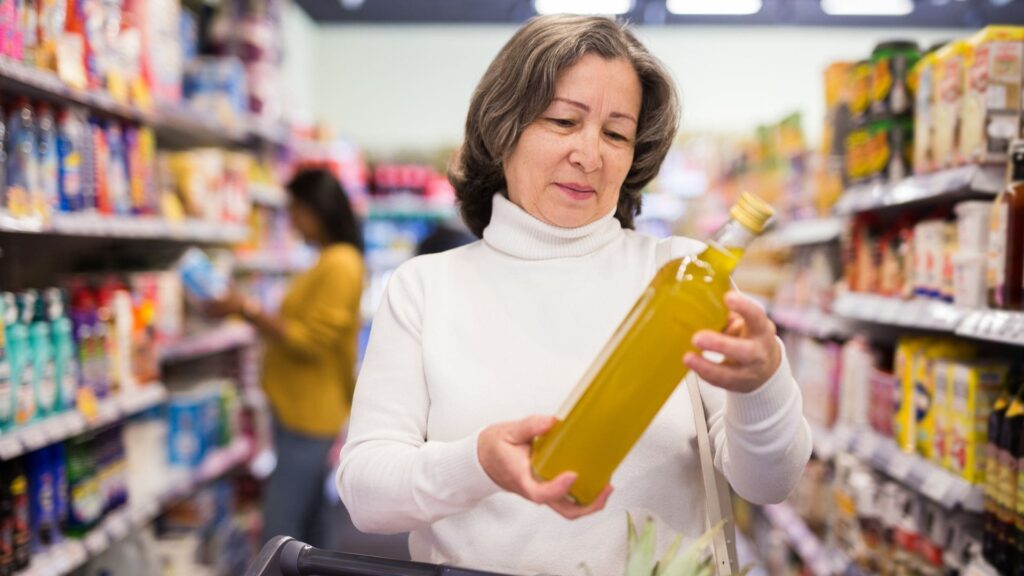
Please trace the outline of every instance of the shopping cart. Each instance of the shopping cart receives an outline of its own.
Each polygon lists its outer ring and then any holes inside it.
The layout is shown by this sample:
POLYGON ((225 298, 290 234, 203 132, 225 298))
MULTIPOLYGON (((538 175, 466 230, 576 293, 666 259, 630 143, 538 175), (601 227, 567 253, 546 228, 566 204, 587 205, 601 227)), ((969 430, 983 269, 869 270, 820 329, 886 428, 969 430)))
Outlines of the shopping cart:
POLYGON ((321 550, 285 536, 278 536, 267 542, 246 572, 244 576, 504 576, 499 574, 443 565, 397 560, 321 550))

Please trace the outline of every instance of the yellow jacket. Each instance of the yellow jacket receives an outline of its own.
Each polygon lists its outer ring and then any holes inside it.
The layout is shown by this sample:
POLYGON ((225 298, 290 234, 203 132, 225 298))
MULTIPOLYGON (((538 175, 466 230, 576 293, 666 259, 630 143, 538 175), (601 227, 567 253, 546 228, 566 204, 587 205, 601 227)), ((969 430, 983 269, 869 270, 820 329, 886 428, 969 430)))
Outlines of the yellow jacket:
POLYGON ((315 437, 327 438, 336 436, 348 418, 355 384, 355 367, 357 356, 357 342, 360 326, 360 301, 363 285, 364 267, 362 257, 355 248, 347 244, 336 244, 324 249, 314 267, 294 278, 282 303, 280 312, 284 327, 284 339, 268 339, 264 353, 263 386, 275 415, 283 426, 295 432, 315 437))

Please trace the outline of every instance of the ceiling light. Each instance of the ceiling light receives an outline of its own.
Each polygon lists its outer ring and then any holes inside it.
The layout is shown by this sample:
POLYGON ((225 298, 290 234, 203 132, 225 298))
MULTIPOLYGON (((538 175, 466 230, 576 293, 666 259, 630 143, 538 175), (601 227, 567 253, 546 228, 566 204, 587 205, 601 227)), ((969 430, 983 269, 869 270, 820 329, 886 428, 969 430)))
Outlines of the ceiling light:
POLYGON ((533 0, 534 8, 538 14, 557 14, 561 13, 584 14, 608 14, 619 15, 624 14, 632 10, 635 0, 533 0))
POLYGON ((763 4, 762 0, 667 0, 666 5, 669 12, 678 15, 749 15, 756 14, 761 11, 763 4))
POLYGON ((913 0, 821 0, 822 10, 827 14, 837 16, 903 16, 912 13, 914 9, 913 0))
POLYGON ((339 2, 344 9, 350 11, 359 10, 364 4, 365 0, 339 0, 339 2))

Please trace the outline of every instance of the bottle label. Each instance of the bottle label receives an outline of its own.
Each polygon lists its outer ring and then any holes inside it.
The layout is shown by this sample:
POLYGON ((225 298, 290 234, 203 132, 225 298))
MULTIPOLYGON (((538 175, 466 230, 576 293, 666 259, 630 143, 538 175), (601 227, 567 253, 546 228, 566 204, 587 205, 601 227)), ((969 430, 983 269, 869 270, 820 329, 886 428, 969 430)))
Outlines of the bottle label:
POLYGON ((44 412, 49 412, 55 407, 57 395, 57 386, 55 368, 55 363, 51 360, 47 360, 42 366, 41 374, 39 374, 39 409, 44 412))
POLYGON ((78 364, 73 357, 69 350, 64 365, 64 370, 61 381, 61 394, 65 408, 69 408, 73 406, 78 386, 79 375, 78 364))
POLYGON ((0 350, 0 423, 6 423, 13 420, 14 412, 14 404, 10 365, 3 350, 0 350))
POLYGON ((36 404, 35 391, 33 387, 34 381, 34 369, 29 365, 23 367, 17 392, 17 409, 16 418, 18 423, 21 424, 28 422, 35 416, 36 404))
POLYGON ((997 305, 1004 305, 1002 290, 1005 283, 1005 268, 1009 207, 1005 202, 1000 202, 993 206, 990 227, 987 270, 987 286, 990 291, 994 291, 997 305))

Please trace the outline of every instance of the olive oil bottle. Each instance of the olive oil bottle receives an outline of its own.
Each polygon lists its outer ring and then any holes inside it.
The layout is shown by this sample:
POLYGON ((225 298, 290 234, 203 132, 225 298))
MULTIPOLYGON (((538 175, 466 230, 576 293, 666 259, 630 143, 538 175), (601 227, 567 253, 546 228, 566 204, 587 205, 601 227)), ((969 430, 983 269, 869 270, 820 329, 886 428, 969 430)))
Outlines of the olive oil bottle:
POLYGON ((698 331, 706 329, 721 331, 727 326, 728 312, 723 296, 731 289, 730 274, 739 262, 747 245, 761 232, 773 214, 772 208, 754 194, 744 193, 730 212, 731 218, 714 235, 700 254, 671 260, 660 269, 557 414, 558 421, 551 430, 533 442, 532 471, 541 479, 550 480, 566 470, 578 473, 569 495, 582 505, 592 502, 609 482, 614 471, 643 433, 689 370, 683 363, 685 353, 695 351, 691 340, 698 331))

